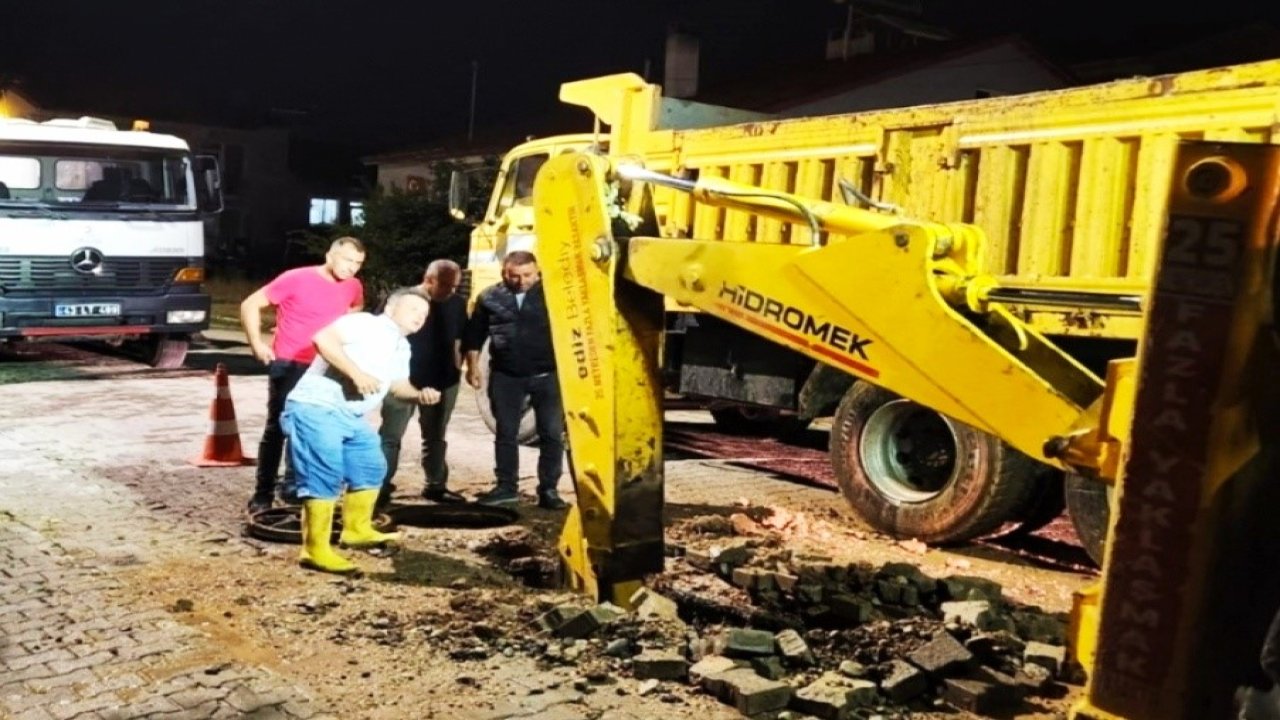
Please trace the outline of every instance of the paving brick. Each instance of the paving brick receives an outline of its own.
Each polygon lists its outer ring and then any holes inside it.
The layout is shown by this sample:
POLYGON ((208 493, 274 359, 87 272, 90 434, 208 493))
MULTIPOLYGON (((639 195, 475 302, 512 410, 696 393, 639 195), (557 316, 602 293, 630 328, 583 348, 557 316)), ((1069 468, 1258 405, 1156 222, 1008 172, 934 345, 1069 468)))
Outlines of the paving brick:
POLYGON ((121 698, 113 693, 106 693, 101 695, 74 703, 55 705, 47 708, 56 720, 68 720, 87 713, 92 713, 121 705, 121 698))
POLYGON ((279 703, 272 702, 273 698, 267 698, 245 686, 241 686, 232 689, 225 699, 226 703, 237 710, 245 713, 254 711, 266 706, 279 703))
POLYGON ((723 695, 724 684, 722 679, 725 673, 745 666, 745 662, 718 655, 710 655, 700 660, 689 669, 689 678, 691 682, 701 687, 707 692, 718 697, 723 695))
POLYGON ((57 673, 72 673, 78 670, 98 666, 113 659, 117 656, 107 651, 100 651, 91 655, 82 657, 74 656, 70 659, 55 661, 48 663, 49 667, 57 673))
POLYGON ((635 678, 639 679, 676 680, 682 680, 687 677, 689 670, 689 665, 683 656, 673 652, 665 651, 644 651, 632 659, 632 670, 635 678))
POLYGON ((216 702, 227 696, 230 692, 229 688, 211 687, 203 687, 199 685, 168 694, 168 698, 183 708, 190 709, 212 702, 216 702))
POLYGON ((724 699, 735 707, 741 714, 750 715, 781 710, 787 707, 792 695, 792 688, 784 683, 767 679, 759 676, 752 670, 743 668, 727 671, 720 676, 724 685, 724 699))
POLYGON ((774 653, 775 641, 774 635, 768 631, 737 628, 732 628, 726 632, 724 652, 726 655, 738 657, 766 656, 774 653))
POLYGON ((659 618, 671 621, 679 621, 678 604, 648 588, 642 587, 634 593, 630 601, 638 618, 659 618))
POLYGON ((75 656, 68 650, 61 648, 54 648, 49 650, 10 659, 5 663, 10 671, 17 671, 33 665, 46 664, 56 661, 74 660, 75 656))
POLYGON ((814 657, 808 645, 795 629, 787 629, 775 634, 775 642, 782 657, 790 664, 798 666, 805 666, 813 664, 814 657))
POLYGON ((11 716, 12 720, 53 720, 53 716, 46 710, 42 707, 32 707, 11 716))
POLYGON ((940 607, 946 623, 956 623, 976 628, 980 630, 987 630, 992 628, 995 615, 989 602, 984 600, 976 600, 972 601, 943 602, 940 607))
POLYGON ((934 639, 909 654, 908 659, 914 664, 930 674, 939 675, 953 674, 962 671, 973 663, 973 655, 948 632, 940 632, 934 639))
POLYGON ((891 700, 896 703, 904 703, 927 691, 929 683, 927 675, 916 667, 902 660, 892 660, 889 664, 889 671, 881 681, 880 686, 881 691, 891 700))
POLYGON ((1024 663, 1038 665, 1048 670, 1054 676, 1058 675, 1065 663, 1066 657, 1066 647, 1036 642, 1028 642, 1024 651, 1024 663))
POLYGON ((56 674, 45 678, 29 680, 28 685, 37 692, 45 692, 54 688, 70 686, 76 684, 94 684, 98 679, 92 672, 83 668, 72 672, 56 674))
POLYGON ((832 719, 845 717, 849 708, 871 705, 877 702, 878 694, 875 683, 865 680, 852 679, 836 672, 827 672, 812 683, 796 691, 790 706, 798 711, 810 714, 820 718, 832 719))

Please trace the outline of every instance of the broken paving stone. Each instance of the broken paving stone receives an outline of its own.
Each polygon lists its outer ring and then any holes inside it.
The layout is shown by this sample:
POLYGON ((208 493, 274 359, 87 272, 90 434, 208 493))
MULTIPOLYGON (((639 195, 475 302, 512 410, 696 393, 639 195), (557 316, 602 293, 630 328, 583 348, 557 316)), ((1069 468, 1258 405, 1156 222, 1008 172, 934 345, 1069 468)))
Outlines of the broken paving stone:
POLYGON ((970 636, 964 644, 976 657, 988 663, 1001 656, 1021 656, 1024 650, 1025 642, 1016 636, 1006 631, 998 631, 994 632, 977 632, 970 636))
POLYGON ((865 598, 845 593, 836 593, 828 598, 827 604, 833 616, 850 624, 859 625, 870 621, 873 616, 874 610, 873 604, 865 598))
POLYGON ((1026 640, 1053 645, 1064 645, 1066 640, 1067 625, 1064 620, 1035 611, 1021 611, 1012 613, 1012 620, 1018 635, 1026 640))
POLYGON ((807 583, 803 582, 796 587, 795 595, 800 601, 807 604, 814 604, 821 603, 823 599, 824 591, 823 585, 816 583, 807 583))
POLYGON ((1053 685, 1053 677, 1048 669, 1040 665, 1028 663, 1018 670, 1014 678, 1015 682, 1031 694, 1042 694, 1053 685))
POLYGON ((630 601, 637 617, 644 619, 662 619, 679 622, 678 607, 677 603, 648 588, 640 588, 631 596, 630 601))
POLYGON ((930 674, 944 676, 960 672, 972 665, 973 655, 948 632, 939 632, 934 639, 909 654, 908 659, 914 664, 930 674))
POLYGON ((744 715, 755 715, 759 713, 778 711, 786 708, 791 700, 793 690, 790 685, 761 677, 749 668, 740 668, 727 671, 717 676, 722 685, 722 692, 717 694, 744 715))
POLYGON ((945 622, 949 624, 954 623, 983 630, 992 629, 994 617, 990 602, 983 600, 973 600, 965 601, 943 602, 940 607, 945 622))
POLYGON ((999 583, 985 578, 970 576, 951 576, 940 580, 946 591, 947 597, 954 601, 988 601, 992 607, 998 607, 1003 603, 1002 587, 999 583))
POLYGON ((790 704, 793 709, 826 719, 844 717, 850 708, 874 705, 879 699, 876 684, 868 680, 852 679, 835 672, 828 672, 819 677, 816 681, 797 691, 790 704))
POLYGON ((786 675, 786 671, 780 658, 775 656, 752 658, 750 662, 753 670, 762 677, 773 680, 782 680, 786 675))
POLYGON ((584 638, 590 635, 604 625, 625 615, 625 611, 620 608, 609 603, 603 603, 582 611, 565 619, 563 623, 553 630, 553 634, 562 638, 584 638))
POLYGON ((971 676, 960 678, 946 678, 943 684, 942 699, 957 708, 982 715, 1004 712, 1017 706, 1023 697, 1024 691, 1013 678, 988 668, 982 667, 973 672, 971 676))
POLYGON ((767 631, 739 628, 732 628, 726 633, 724 641, 724 653, 729 656, 740 657, 766 656, 774 654, 775 639, 773 633, 767 631))
POLYGON ((561 626, 570 618, 585 610, 577 605, 560 605, 552 608, 537 618, 535 624, 542 630, 549 632, 553 632, 561 626))
POLYGON ((637 694, 643 696, 650 694, 659 688, 660 684, 660 680, 651 678, 640 683, 637 690, 637 694))
POLYGON ((1028 642, 1025 648, 1023 656, 1024 664, 1034 664, 1045 668, 1054 676, 1058 675, 1066 660, 1066 647, 1038 642, 1028 642))
POLYGON ((798 576, 792 574, 781 572, 776 572, 771 574, 773 583, 781 592, 788 594, 794 593, 800 580, 798 576))
POLYGON ((787 629, 775 634, 775 643, 783 658, 790 664, 796 666, 805 666, 813 664, 815 660, 813 654, 808 645, 795 629, 787 629))
POLYGON ((687 662, 681 655, 667 651, 650 651, 643 652, 632 659, 632 669, 634 676, 638 679, 684 680, 689 672, 689 666, 687 662))
POLYGON ((844 676, 855 679, 865 679, 869 674, 869 669, 863 664, 850 660, 845 660, 840 663, 838 670, 844 676))
POLYGON ((761 572, 751 568, 739 567, 733 569, 731 576, 731 583, 745 590, 750 591, 757 589, 761 572))
POLYGON ((939 584, 937 580, 927 575, 918 566, 908 563, 887 563, 881 567, 877 573, 878 576, 890 578, 895 577, 901 578, 910 584, 921 594, 930 594, 936 592, 939 584))
POLYGON ((723 695, 724 685, 721 679, 723 675, 729 671, 746 667, 744 662, 717 655, 710 655, 695 663, 689 670, 689 678, 690 682, 700 687, 705 691, 718 697, 723 695))
POLYGON ((898 703, 904 703, 922 694, 928 689, 929 683, 927 675, 916 667, 902 660, 892 660, 889 664, 888 672, 880 684, 881 691, 892 701, 898 703))
POLYGON ((610 657, 624 658, 630 656, 632 649, 630 640, 626 638, 618 638, 609 642, 603 650, 603 654, 610 657))

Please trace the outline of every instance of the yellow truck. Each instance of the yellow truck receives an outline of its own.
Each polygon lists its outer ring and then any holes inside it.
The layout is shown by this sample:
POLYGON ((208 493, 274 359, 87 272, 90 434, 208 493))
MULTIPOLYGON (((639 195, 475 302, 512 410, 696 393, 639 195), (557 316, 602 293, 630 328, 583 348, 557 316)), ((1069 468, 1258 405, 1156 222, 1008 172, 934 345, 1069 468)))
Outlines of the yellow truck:
MULTIPOLYGON (((853 315, 813 314, 804 302, 725 280, 724 269, 746 264, 778 268, 795 249, 842 245, 853 237, 819 221, 813 209, 767 212, 722 201, 779 194, 815 200, 823 212, 865 206, 869 212, 854 225, 861 231, 919 219, 977 227, 986 239, 965 250, 966 271, 980 274, 986 287, 967 285, 968 305, 957 312, 981 318, 989 333, 1012 332, 1024 352, 1043 354, 1074 390, 1051 425, 1098 400, 1108 362, 1135 354, 1155 251, 1162 234, 1177 145, 1186 139, 1268 143, 1280 108, 1280 62, 1267 62, 1042 93, 856 114, 758 121, 690 130, 663 130, 655 119, 661 90, 630 74, 566 83, 561 99, 590 109, 609 131, 585 139, 615 162, 623 161, 691 183, 687 188, 650 183, 651 235, 669 240, 715 240, 719 245, 696 244, 702 259, 683 258, 671 277, 689 287, 667 291, 661 358, 665 390, 738 403, 804 419, 835 413, 830 443, 834 471, 856 517, 876 531, 938 543, 965 541, 1013 521, 1040 522, 1061 507, 1061 488, 1086 548, 1099 558, 1106 529, 1107 486, 1043 463, 1043 418, 1021 417, 1020 395, 1037 390, 1013 381, 980 386, 964 371, 962 339, 931 335, 934 326, 922 325, 910 350, 889 342, 853 315), (720 281, 711 300, 688 288, 720 281), (700 185, 725 191, 712 203, 707 192, 686 192, 700 185), (1048 339, 1066 355, 1041 350, 1048 339)), ((895 296, 893 271, 851 251, 840 266, 828 267, 830 285, 810 284, 806 294, 837 296, 870 269, 879 294, 858 294, 864 313, 904 303, 899 322, 912 323, 911 302, 895 296)), ((514 151, 503 168, 519 161, 514 151)))

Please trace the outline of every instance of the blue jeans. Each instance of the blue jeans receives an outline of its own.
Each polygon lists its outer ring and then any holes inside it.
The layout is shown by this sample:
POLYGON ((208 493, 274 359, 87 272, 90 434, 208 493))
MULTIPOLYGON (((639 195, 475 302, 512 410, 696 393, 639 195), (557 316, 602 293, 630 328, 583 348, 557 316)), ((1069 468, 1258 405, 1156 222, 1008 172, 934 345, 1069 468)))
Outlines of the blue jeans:
POLYGON ((353 491, 379 489, 387 470, 378 436, 365 420, 342 410, 316 405, 287 401, 280 421, 289 440, 289 448, 298 482, 297 494, 301 498, 335 500, 340 497, 344 482, 353 491))
POLYGON ((562 402, 556 373, 525 377, 510 376, 493 369, 489 379, 489 397, 497 428, 495 434, 495 473, 498 489, 517 490, 519 473, 518 434, 527 396, 533 408, 539 440, 538 479, 537 491, 540 495, 555 490, 563 469, 564 447, 564 423, 562 402))

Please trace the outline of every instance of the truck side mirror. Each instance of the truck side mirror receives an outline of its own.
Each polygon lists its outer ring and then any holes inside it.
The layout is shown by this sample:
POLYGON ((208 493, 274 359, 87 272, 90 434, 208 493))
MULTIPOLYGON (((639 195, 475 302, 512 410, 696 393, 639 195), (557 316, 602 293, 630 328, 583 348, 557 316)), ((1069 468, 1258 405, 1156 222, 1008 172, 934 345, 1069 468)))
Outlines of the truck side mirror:
POLYGON ((210 155, 198 155, 193 157, 193 174, 195 181, 196 204, 200 213, 215 214, 221 212, 224 208, 224 204, 220 172, 217 157, 210 155))
POLYGON ((466 172, 458 170, 454 170, 451 175, 449 189, 449 214, 458 221, 467 221, 472 219, 467 212, 470 203, 469 178, 466 172))

